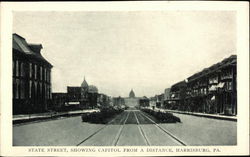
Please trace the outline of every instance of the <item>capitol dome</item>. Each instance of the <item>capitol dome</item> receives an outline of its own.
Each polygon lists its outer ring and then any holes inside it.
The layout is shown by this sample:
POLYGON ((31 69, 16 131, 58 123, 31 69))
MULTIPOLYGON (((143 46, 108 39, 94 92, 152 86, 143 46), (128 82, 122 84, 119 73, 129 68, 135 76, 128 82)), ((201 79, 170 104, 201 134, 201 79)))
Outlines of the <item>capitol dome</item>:
POLYGON ((89 85, 88 88, 89 88, 88 91, 90 93, 98 93, 98 88, 97 87, 93 85, 89 85))
POLYGON ((88 83, 86 81, 84 76, 84 81, 82 82, 81 87, 86 88, 88 88, 88 83))
POLYGON ((130 99, 131 98, 135 98, 135 94, 133 90, 132 88, 129 94, 130 99))

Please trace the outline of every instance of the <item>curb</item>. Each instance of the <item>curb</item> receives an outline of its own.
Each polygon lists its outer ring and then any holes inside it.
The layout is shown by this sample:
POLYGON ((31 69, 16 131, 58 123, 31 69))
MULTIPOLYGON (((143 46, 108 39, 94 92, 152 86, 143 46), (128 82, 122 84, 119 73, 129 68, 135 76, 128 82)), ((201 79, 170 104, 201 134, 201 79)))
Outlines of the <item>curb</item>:
POLYGON ((22 119, 12 120, 12 124, 16 126, 17 125, 23 125, 33 123, 39 122, 43 122, 53 120, 57 120, 61 119, 60 117, 68 118, 69 117, 80 116, 81 114, 85 114, 83 113, 74 113, 68 114, 70 113, 66 113, 64 114, 60 114, 49 117, 39 117, 28 119, 22 119))
POLYGON ((219 119, 224 120, 233 121, 237 122, 237 118, 227 117, 222 117, 211 115, 205 115, 193 113, 189 113, 181 112, 171 111, 167 110, 166 112, 170 112, 174 113, 183 114, 195 116, 199 117, 203 117, 215 119, 219 119))

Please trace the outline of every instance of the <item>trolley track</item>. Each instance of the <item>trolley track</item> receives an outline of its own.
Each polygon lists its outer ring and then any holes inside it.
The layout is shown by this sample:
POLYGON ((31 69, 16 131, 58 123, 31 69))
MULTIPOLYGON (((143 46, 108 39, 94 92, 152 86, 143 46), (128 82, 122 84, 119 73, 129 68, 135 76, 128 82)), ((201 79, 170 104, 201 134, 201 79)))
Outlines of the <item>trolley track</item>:
MULTIPOLYGON (((138 128, 139 128, 140 132, 144 138, 148 146, 150 146, 151 145, 148 139, 141 126, 140 125, 138 118, 139 117, 137 117, 135 112, 133 112, 136 119, 138 128)), ((140 111, 139 110, 139 112, 140 112, 140 111)))
POLYGON ((150 121, 159 129, 165 133, 170 137, 175 140, 175 141, 183 146, 187 146, 187 144, 178 138, 174 135, 164 128, 162 127, 149 117, 146 115, 141 111, 140 110, 140 114, 144 117, 148 119, 150 121))
POLYGON ((128 112, 128 113, 125 120, 121 126, 115 138, 112 143, 112 145, 116 146, 119 140, 123 129, 125 124, 126 123, 128 118, 130 114, 130 112, 128 112))
POLYGON ((183 146, 186 146, 186 143, 174 135, 164 128, 158 124, 148 116, 141 111, 137 110, 131 110, 127 111, 124 111, 124 113, 118 115, 107 124, 96 131, 84 139, 79 143, 75 146, 78 146, 82 144, 91 138, 99 133, 101 133, 107 126, 112 125, 117 125, 117 123, 118 121, 118 125, 121 125, 118 130, 116 134, 116 135, 111 143, 112 146, 117 146, 119 142, 120 138, 124 131, 125 125, 130 124, 131 119, 135 118, 132 123, 133 125, 136 124, 138 128, 139 132, 137 132, 141 135, 141 139, 143 139, 146 145, 150 146, 152 145, 150 142, 150 141, 141 124, 146 120, 147 122, 146 124, 154 125, 157 128, 164 134, 168 136, 167 137, 171 139, 177 143, 183 146), (140 118, 144 117, 143 118, 143 119, 140 118), (114 122, 116 121, 117 119, 117 122, 114 122), (118 119, 121 118, 120 120, 118 119), (138 117, 139 115, 139 119, 138 117))
MULTIPOLYGON (((121 114, 118 115, 110 121, 109 120, 108 124, 105 125, 90 135, 84 139, 79 143, 75 146, 78 146, 82 144, 95 135, 104 129, 110 124, 115 121, 115 120, 119 118, 120 115, 121 117, 121 114)), ((123 118, 119 121, 122 122, 122 120, 125 120, 123 118)))

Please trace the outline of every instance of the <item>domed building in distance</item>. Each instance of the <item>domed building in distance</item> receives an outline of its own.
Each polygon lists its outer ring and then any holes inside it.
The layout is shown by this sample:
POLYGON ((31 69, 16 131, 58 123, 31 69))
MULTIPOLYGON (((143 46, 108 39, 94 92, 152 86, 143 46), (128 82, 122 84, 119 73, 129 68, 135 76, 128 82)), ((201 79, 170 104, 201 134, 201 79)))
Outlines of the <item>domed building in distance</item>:
POLYGON ((125 105, 130 107, 134 107, 139 105, 139 100, 140 98, 135 96, 135 93, 132 88, 131 91, 129 93, 129 97, 124 98, 125 104, 125 105))
POLYGON ((68 104, 72 104, 79 105, 79 107, 83 109, 84 108, 95 108, 97 105, 98 93, 98 89, 97 87, 93 85, 89 85, 84 76, 83 82, 82 82, 80 87, 67 87, 68 100, 68 104))
POLYGON ((132 88, 129 94, 129 98, 135 98, 135 94, 132 88))

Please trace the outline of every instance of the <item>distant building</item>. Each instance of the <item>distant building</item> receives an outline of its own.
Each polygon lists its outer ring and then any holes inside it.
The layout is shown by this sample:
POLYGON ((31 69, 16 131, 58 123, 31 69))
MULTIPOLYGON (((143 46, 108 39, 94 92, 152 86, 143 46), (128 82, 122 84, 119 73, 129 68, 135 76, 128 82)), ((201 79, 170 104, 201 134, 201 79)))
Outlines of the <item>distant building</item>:
POLYGON ((120 107, 125 106, 125 99, 119 96, 120 97, 114 97, 112 98, 113 102, 113 106, 115 106, 120 107))
POLYGON ((183 106, 185 105, 184 101, 185 101, 186 92, 187 84, 185 81, 181 81, 171 86, 170 93, 171 96, 170 101, 172 105, 171 109, 177 109, 182 110, 183 106))
MULTIPOLYGON (((65 106, 70 106, 72 107, 70 108, 80 109, 89 108, 93 108, 97 107, 98 100, 98 96, 99 96, 97 87, 93 85, 88 85, 87 80, 86 82, 85 77, 81 85, 82 86, 68 86, 67 89, 66 98, 63 98, 64 101, 65 99, 65 106)), ((59 97, 61 98, 65 96, 64 94, 59 96, 59 93, 52 93, 56 96, 53 98, 58 99, 59 97)), ((57 102, 61 100, 53 100, 53 102, 57 102)), ((101 100, 100 98, 99 100, 101 100)), ((71 107, 67 107, 69 108, 71 107)))
POLYGON ((154 96, 156 97, 156 107, 160 108, 163 107, 164 101, 164 93, 163 93, 159 95, 154 96))
POLYGON ((29 44, 24 38, 17 34, 13 34, 12 44, 13 62, 13 114, 34 113, 39 112, 43 112, 47 110, 51 107, 51 97, 52 99, 51 92, 51 70, 52 66, 41 54, 41 49, 43 48, 41 44, 29 44))
POLYGON ((132 88, 129 94, 129 98, 135 98, 135 94, 132 88))
POLYGON ((171 88, 166 88, 164 91, 164 100, 169 100, 170 98, 170 92, 171 88))
POLYGON ((68 100, 68 96, 67 93, 52 93, 53 106, 53 110, 58 111, 63 110, 65 106, 65 102, 69 101, 68 100))
POLYGON ((97 103, 98 107, 105 107, 110 106, 112 102, 111 97, 101 93, 99 95, 98 93, 97 103))
POLYGON ((125 97, 124 99, 125 103, 126 106, 135 107, 135 106, 139 106, 139 100, 140 98, 139 97, 135 97, 135 94, 132 88, 131 91, 129 93, 129 97, 125 97))
POLYGON ((139 99, 139 103, 140 107, 149 107, 150 103, 149 105, 149 99, 145 96, 143 96, 143 97, 139 99))

